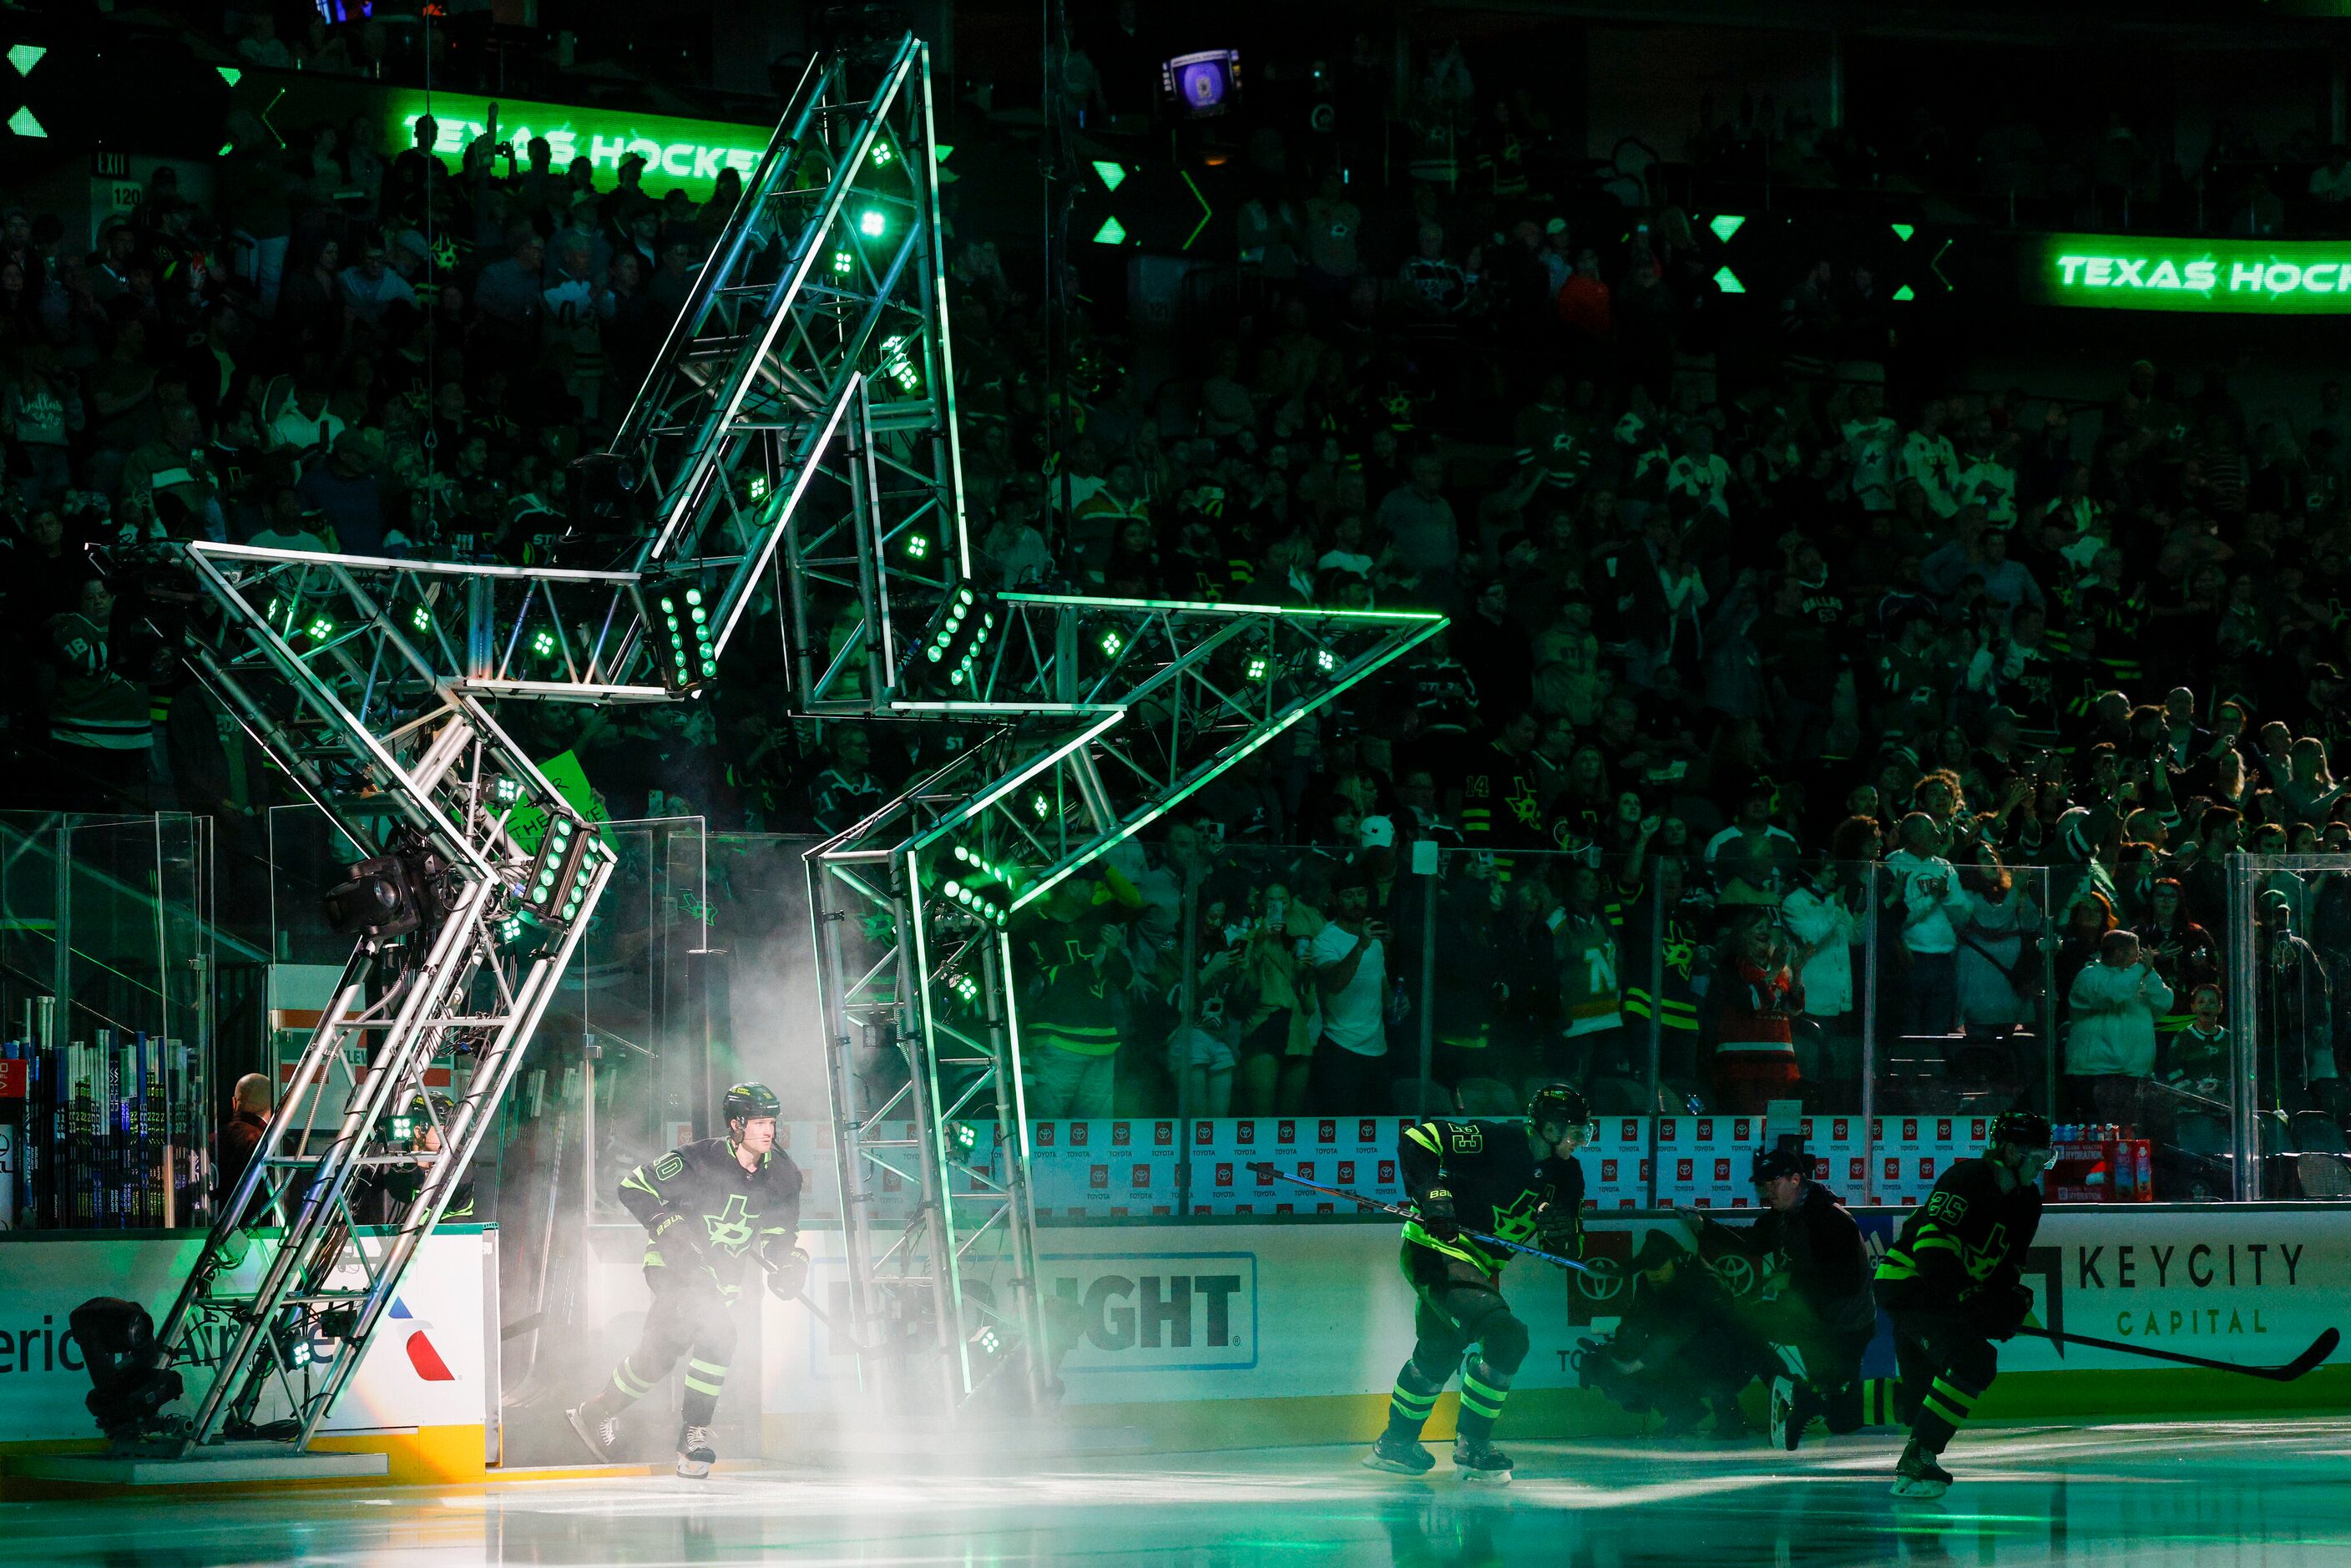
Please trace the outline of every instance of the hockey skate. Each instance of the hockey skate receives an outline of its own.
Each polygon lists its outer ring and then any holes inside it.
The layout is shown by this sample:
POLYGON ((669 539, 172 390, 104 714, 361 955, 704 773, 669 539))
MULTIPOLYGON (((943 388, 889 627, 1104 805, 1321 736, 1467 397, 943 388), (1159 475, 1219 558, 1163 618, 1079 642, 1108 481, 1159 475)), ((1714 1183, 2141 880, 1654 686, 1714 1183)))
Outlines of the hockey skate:
POLYGON ((1509 1456, 1488 1441, 1458 1437, 1454 1453, 1454 1463, 1457 1472, 1465 1483, 1489 1485, 1508 1484, 1511 1479, 1513 1467, 1509 1456))
POLYGON ((612 1463, 618 1431, 618 1416, 606 1409, 593 1398, 568 1410, 567 1416, 570 1426, 600 1463, 612 1463))
POLYGON ((1401 1437, 1393 1432, 1384 1432, 1361 1462, 1367 1468, 1386 1472, 1413 1476, 1423 1475, 1435 1467, 1435 1458, 1418 1439, 1401 1437))
POLYGON ((1897 1464, 1896 1479, 1890 1490, 1894 1497, 1918 1500, 1941 1498, 1952 1483, 1954 1478, 1938 1464, 1937 1456, 1925 1452, 1914 1437, 1907 1447, 1897 1464))
POLYGON ((710 1474, 716 1459, 709 1428, 687 1425, 682 1427, 678 1443, 677 1475, 690 1479, 706 1479, 710 1474))
POLYGON ((1771 1385, 1769 1424, 1770 1441, 1773 1448, 1792 1452, 1796 1451, 1811 1417, 1811 1409, 1804 1396, 1805 1390, 1785 1375, 1774 1378, 1771 1385))

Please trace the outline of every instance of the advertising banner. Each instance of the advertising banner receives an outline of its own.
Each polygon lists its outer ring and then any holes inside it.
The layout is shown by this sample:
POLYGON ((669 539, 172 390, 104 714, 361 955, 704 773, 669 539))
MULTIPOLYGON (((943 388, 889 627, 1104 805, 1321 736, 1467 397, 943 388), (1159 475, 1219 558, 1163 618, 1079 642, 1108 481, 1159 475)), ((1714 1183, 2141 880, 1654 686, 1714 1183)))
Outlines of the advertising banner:
MULTIPOLYGON (((1413 1295, 1397 1270, 1398 1235, 1393 1226, 1353 1223, 1224 1223, 1055 1229, 1042 1238, 1040 1272, 1068 1343, 1058 1367, 1070 1406, 1384 1396, 1413 1342, 1413 1295)), ((2351 1314, 2351 1239, 2340 1211, 2304 1206, 2132 1207, 2056 1207, 2045 1216, 2026 1270, 2039 1326, 2245 1364, 2280 1365, 2351 1314)), ((1982 1410, 2095 1416, 2119 1409, 2249 1407, 2280 1400, 2282 1385, 2164 1365, 2126 1353, 2021 1336, 2000 1346, 2001 1379, 1982 1410)), ((1523 1390, 1579 1388, 1578 1354, 1640 1309, 1638 1281, 1617 1274, 1657 1220, 1614 1218, 1593 1215, 1586 1251, 1598 1275, 1576 1277, 1522 1261, 1507 1271, 1503 1289, 1533 1343, 1515 1385, 1523 1390)), ((827 1410, 853 1421, 860 1407, 853 1355, 803 1308, 765 1301, 765 1409, 770 1414, 827 1410)), ((847 1322, 848 1290, 834 1235, 803 1237, 816 1259, 811 1295, 835 1322, 847 1322)), ((1713 1264, 1733 1298, 1750 1299, 1778 1289, 1769 1269, 1727 1254, 1713 1264)), ((1879 1209, 1857 1214, 1872 1254, 1882 1255, 1902 1215, 1879 1209)), ((988 1297, 1011 1273, 974 1259, 967 1288, 988 1297)), ((1884 1325, 1863 1366, 1866 1378, 1895 1374, 1884 1325)), ((2339 1387, 2322 1366, 2297 1402, 2339 1387)), ((1662 1226, 1687 1243, 1688 1230, 1669 1218, 1662 1226)))
POLYGON ((2351 312, 2351 246, 2343 242, 2177 238, 2127 235, 2055 235, 2025 237, 2019 242, 2020 288, 2025 303, 2054 306, 2210 313, 2291 314, 2351 312))
MULTIPOLYGON (((0 1242, 0 1443, 97 1437, 83 1399, 91 1386, 67 1322, 72 1309, 91 1297, 111 1294, 146 1304, 159 1326, 201 1248, 201 1237, 188 1237, 31 1238, 0 1242)), ((496 1271, 495 1232, 478 1226, 443 1228, 427 1238, 401 1281, 394 1304, 323 1430, 335 1434, 430 1427, 482 1427, 499 1395, 487 1356, 485 1309, 496 1271)), ((266 1258, 266 1238, 223 1281, 224 1289, 249 1288, 266 1258)), ((356 1262, 332 1279, 332 1288, 348 1288, 360 1280, 356 1262)), ((191 1393, 203 1387, 205 1374, 183 1368, 191 1393)), ((265 1398, 256 1418, 266 1421, 283 1412, 265 1398)), ((333 1346, 321 1343, 311 1354, 330 1354, 333 1346)))
MULTIPOLYGON (((547 138, 554 168, 559 174, 576 156, 589 158, 601 188, 610 189, 623 158, 632 153, 645 160, 644 186, 655 193, 677 185, 697 201, 707 199, 721 171, 732 168, 746 178, 755 170, 772 136, 773 127, 704 121, 606 109, 498 99, 498 134, 523 154, 531 137, 547 138)), ((454 169, 465 147, 486 131, 491 99, 436 89, 431 97, 431 113, 439 130, 436 150, 454 169)), ((416 122, 427 112, 423 91, 392 88, 385 91, 384 141, 387 150, 401 151, 413 145, 416 122)))

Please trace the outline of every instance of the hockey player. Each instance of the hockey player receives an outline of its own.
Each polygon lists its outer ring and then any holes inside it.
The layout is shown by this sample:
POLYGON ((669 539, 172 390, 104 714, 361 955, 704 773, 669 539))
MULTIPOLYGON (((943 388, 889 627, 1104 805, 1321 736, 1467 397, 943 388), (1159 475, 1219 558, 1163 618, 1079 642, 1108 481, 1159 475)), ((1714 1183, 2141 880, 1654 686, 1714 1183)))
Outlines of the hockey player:
POLYGON ((1983 1156, 1956 1162, 1940 1178, 1926 1202, 1911 1213, 1876 1269, 1876 1300, 1891 1316, 1905 1413, 1915 1411, 1912 1437, 1897 1465, 1894 1496, 1923 1499, 1941 1496, 1953 1479, 1937 1459, 1996 1375, 1998 1359, 1991 1341, 2012 1338, 2031 1306, 2031 1292, 2021 1281, 2021 1263, 2034 1237, 2043 1207, 2037 1179, 2053 1155, 2049 1121, 2032 1112, 2009 1111, 1995 1118, 1983 1156))
POLYGON ((1530 1344, 1530 1333, 1501 1296, 1499 1279, 1510 1254, 1494 1255, 1462 1233, 1469 1229, 1569 1257, 1580 1254, 1583 1177, 1573 1153, 1592 1136, 1591 1110, 1580 1091, 1552 1083, 1533 1092, 1523 1123, 1433 1120, 1405 1128, 1399 1145, 1400 1170, 1419 1218, 1405 1224, 1400 1265, 1417 1295, 1416 1346, 1393 1388, 1388 1426, 1364 1462, 1370 1468, 1407 1475, 1426 1474, 1436 1462, 1419 1440, 1422 1428, 1458 1367, 1463 1386, 1453 1461, 1466 1482, 1508 1483, 1512 1461, 1491 1443, 1491 1432, 1530 1344))
POLYGON ((1860 1363, 1878 1320, 1869 1256, 1858 1226, 1835 1194, 1813 1181, 1813 1161, 1790 1138, 1753 1155, 1750 1176, 1763 1209, 1752 1226, 1730 1227, 1695 1208, 1677 1208, 1677 1215, 1698 1229, 1702 1239, 1735 1249, 1762 1264, 1758 1297, 1742 1314, 1750 1328, 1770 1344, 1782 1369, 1771 1380, 1770 1427, 1772 1446, 1793 1452, 1813 1416, 1823 1416, 1833 1435, 1849 1433, 1863 1426, 1860 1363))
POLYGON ((608 1386, 568 1414, 573 1427, 598 1459, 611 1459, 621 1413, 665 1376, 681 1354, 687 1355, 676 1473, 696 1479, 708 1476, 716 1459, 710 1430, 736 1338, 734 1313, 746 1260, 755 1258, 767 1271, 769 1291, 787 1301, 801 1294, 810 1260, 795 1244, 802 1179, 788 1155, 774 1148, 779 1101, 765 1085, 746 1082, 727 1089, 721 1103, 726 1135, 696 1141, 632 1171, 620 1185, 620 1198, 649 1233, 643 1266, 654 1296, 638 1345, 617 1367, 608 1386))

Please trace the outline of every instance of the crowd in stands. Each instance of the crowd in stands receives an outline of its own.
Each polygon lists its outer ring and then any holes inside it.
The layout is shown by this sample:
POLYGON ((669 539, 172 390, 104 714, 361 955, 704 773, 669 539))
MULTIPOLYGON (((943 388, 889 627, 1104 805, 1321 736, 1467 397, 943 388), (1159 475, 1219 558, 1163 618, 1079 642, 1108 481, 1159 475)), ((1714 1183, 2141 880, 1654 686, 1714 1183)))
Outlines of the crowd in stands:
MULTIPOLYGON (((1882 1107, 2034 1104, 2082 1122, 2226 1114, 2231 908, 2257 906, 2266 1103, 2284 1116, 2342 1110, 2334 1045, 2351 950, 2351 884, 2282 874, 2236 886, 2229 855, 2351 851, 2351 801, 2331 771, 2351 730, 2349 422, 2336 384, 2308 407, 2251 409, 2220 371, 2120 364, 2103 405, 1886 383, 1886 309, 1867 270, 1830 259, 1785 283, 1779 372, 1730 385, 1713 359, 1725 306, 1681 210, 1572 225, 1520 169, 1514 123, 1439 57, 1423 91, 1479 129, 1444 179, 1289 168, 1239 217, 1247 284, 1188 360, 1148 376, 1112 302, 1093 301, 1072 326, 1089 377, 1067 450, 1047 450, 1042 307, 998 259, 1020 224, 948 198, 964 468, 986 586, 1447 612, 1445 636, 1259 754, 1016 931, 1039 1116, 1350 1111, 1510 1099, 1531 1077, 1576 1079, 1608 1109, 1860 1107, 1865 1025, 1882 1107)), ((365 126, 316 126, 291 148, 237 151, 202 207, 159 171, 137 209, 90 236, 16 206, 0 215, 0 420, 5 420, 5 594, 13 745, 44 767, 11 786, 17 803, 188 809, 236 828, 289 796, 241 730, 117 604, 89 549, 172 538, 525 563, 546 559, 566 521, 567 465, 622 417, 737 193, 729 177, 701 204, 642 168, 553 167, 541 143, 507 159, 373 148, 365 126)), ((710 704, 516 718, 541 754, 573 748, 616 817, 685 809, 726 826, 800 834, 841 828, 888 798, 911 764, 893 726, 789 722, 780 658, 749 653, 710 704)))

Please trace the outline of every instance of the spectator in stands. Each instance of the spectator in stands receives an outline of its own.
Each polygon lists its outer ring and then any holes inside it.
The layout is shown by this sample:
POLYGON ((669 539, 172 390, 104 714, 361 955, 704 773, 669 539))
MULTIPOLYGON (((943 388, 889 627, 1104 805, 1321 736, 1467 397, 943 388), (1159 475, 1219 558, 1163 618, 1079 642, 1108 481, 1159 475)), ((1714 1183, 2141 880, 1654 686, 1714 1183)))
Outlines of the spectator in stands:
POLYGON ((1385 923, 1371 916, 1371 887, 1361 872, 1350 870, 1332 883, 1336 904, 1327 922, 1310 942, 1307 956, 1322 1006, 1322 1029, 1313 1051, 1310 1105, 1325 1113, 1353 1113, 1384 1104, 1387 1080, 1385 1024, 1389 975, 1386 947, 1394 935, 1385 923))
POLYGON ((2103 936, 2096 961, 2084 966, 2072 980, 2068 995, 2070 1025, 2064 1061, 2074 1110, 2087 1120, 2136 1125, 2145 1119, 2143 1091, 2156 1066, 2156 1019, 2169 1009, 2172 994, 2132 931, 2114 930, 2103 936))
POLYGON ((1898 829, 1900 846, 1886 862, 1887 906, 1896 915, 1901 957, 1894 977, 1905 1036, 1948 1036, 1958 1022, 1957 969, 1958 927, 1969 915, 1968 903, 1951 863, 1940 855, 1941 834, 1932 818, 1920 811, 1904 816, 1898 829))

